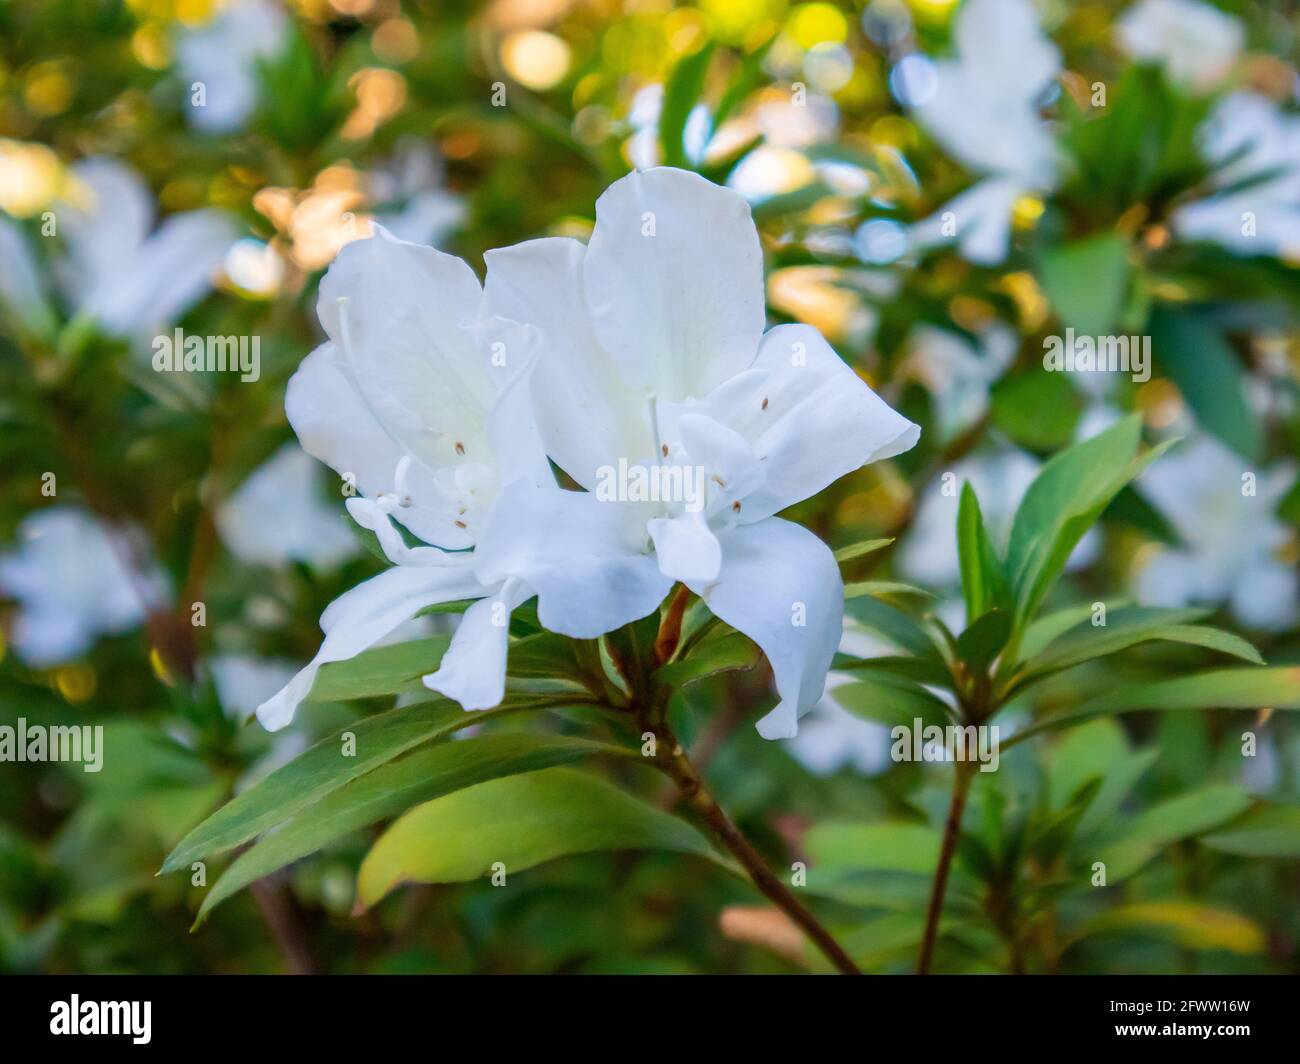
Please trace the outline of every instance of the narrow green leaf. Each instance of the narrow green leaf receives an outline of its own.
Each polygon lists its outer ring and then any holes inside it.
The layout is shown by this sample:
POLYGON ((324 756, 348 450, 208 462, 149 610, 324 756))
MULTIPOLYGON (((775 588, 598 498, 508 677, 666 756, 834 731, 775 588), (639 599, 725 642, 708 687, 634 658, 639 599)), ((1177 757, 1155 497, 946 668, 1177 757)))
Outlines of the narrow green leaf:
POLYGON ((878 596, 913 596, 925 598, 934 598, 933 592, 905 583, 894 581, 860 581, 846 584, 844 588, 845 600, 869 595, 878 596))
POLYGON ((489 781, 431 801, 410 810, 388 829, 364 859, 358 877, 358 903, 369 908, 400 884, 461 882, 484 877, 498 861, 509 876, 559 857, 602 850, 663 849, 692 854, 731 867, 692 826, 605 781, 568 768, 555 768, 489 781))
POLYGON ((1148 809, 1128 822, 1126 830, 1102 849, 1097 859, 1106 863, 1107 883, 1114 883, 1131 875, 1149 861, 1163 848, 1175 842, 1201 834, 1237 816, 1251 804, 1251 799, 1238 788, 1230 785, 1211 785, 1167 800, 1148 809))
POLYGON ((882 637, 895 646, 916 656, 942 663, 942 655, 931 634, 921 622, 907 613, 875 597, 869 595, 846 600, 846 611, 864 626, 882 637))
POLYGON ((886 672, 927 685, 949 687, 953 684, 952 675, 943 665, 932 660, 896 655, 887 655, 870 658, 860 658, 837 653, 832 663, 832 672, 886 672))
POLYGON ((740 632, 730 632, 719 638, 708 639, 702 642, 684 659, 672 662, 659 668, 652 676, 655 681, 671 687, 679 687, 725 671, 752 669, 759 661, 761 653, 756 645, 740 632))
POLYGON ((395 759, 310 805, 239 856, 214 885, 202 903, 196 922, 201 922, 212 908, 250 883, 320 849, 344 835, 378 821, 398 815, 414 805, 490 780, 560 765, 596 754, 628 755, 628 749, 572 738, 521 733, 490 735, 456 742, 441 742, 395 759))
POLYGON ((1266 945, 1266 937, 1258 925, 1237 913, 1195 903, 1171 900, 1159 902, 1142 902, 1125 905, 1107 911, 1081 928, 1073 941, 1103 933, 1144 933, 1173 942, 1185 948, 1197 950, 1224 951, 1245 955, 1262 953, 1266 945))
POLYGON ((1156 307, 1150 318, 1151 341, 1162 370, 1169 375, 1182 393, 1200 425, 1246 459, 1258 458, 1263 445, 1262 430, 1245 397, 1246 374, 1242 365, 1220 331, 1199 315, 1185 310, 1156 307))
POLYGON ((1279 858, 1300 858, 1300 806, 1263 805, 1252 810, 1219 831, 1203 836, 1200 841, 1204 845, 1218 851, 1250 857, 1279 858))
POLYGON ((925 725, 935 724, 941 726, 950 722, 951 712, 944 702, 917 683, 894 674, 884 672, 862 673, 861 678, 834 688, 833 699, 856 716, 891 726, 900 725, 910 726, 919 717, 925 725))
POLYGON ((1120 234, 1112 231, 1071 243, 1055 246, 1042 257, 1040 274, 1045 292, 1062 323, 1073 328, 1082 336, 1096 337, 1110 334, 1120 315, 1128 288, 1130 272, 1128 241, 1120 234))
POLYGON ((228 850, 273 827, 342 786, 420 744, 447 735, 464 726, 524 709, 538 703, 507 705, 485 713, 470 715, 450 700, 441 700, 395 709, 345 726, 234 798, 187 834, 168 857, 160 871, 168 873, 202 858, 228 850), (345 753, 344 733, 352 733, 353 757, 345 753))
POLYGON ((715 45, 711 40, 704 47, 681 58, 670 74, 665 85, 659 124, 659 135, 664 165, 685 168, 691 165, 685 150, 684 135, 690 113, 700 99, 715 45))
POLYGON ((341 701, 395 694, 412 681, 437 669, 450 642, 450 635, 400 643, 369 649, 345 661, 328 663, 320 669, 307 700, 319 702, 341 701))
POLYGON ((1142 710, 1250 709, 1271 708, 1281 710, 1300 709, 1300 666, 1256 667, 1216 670, 1124 687, 1095 697, 1078 708, 1040 721, 1003 741, 1003 749, 1042 733, 1072 726, 1103 715, 1142 710))
POLYGON ((879 538, 860 542, 842 548, 834 552, 834 556, 837 562, 841 564, 880 550, 892 544, 894 540, 890 538, 879 538))
POLYGON ((1011 634, 1012 619, 1010 614, 1000 609, 992 609, 978 617, 957 639, 957 652, 959 657, 973 673, 984 673, 1006 644, 1011 634))
POLYGON ((1016 604, 1018 622, 1022 624, 1032 615, 1050 587, 1063 570, 1071 552, 1114 495, 1137 474, 1158 450, 1136 460, 1141 424, 1139 415, 1130 415, 1103 432, 1054 456, 1046 463, 1026 493, 1014 519, 1007 555, 1007 572, 1016 604))

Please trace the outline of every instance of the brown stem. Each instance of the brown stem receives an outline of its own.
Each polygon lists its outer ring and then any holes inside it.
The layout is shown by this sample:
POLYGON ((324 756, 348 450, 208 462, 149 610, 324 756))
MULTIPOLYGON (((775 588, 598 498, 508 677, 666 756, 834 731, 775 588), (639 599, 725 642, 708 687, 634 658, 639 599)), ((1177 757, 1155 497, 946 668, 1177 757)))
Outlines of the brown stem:
POLYGON ((716 801, 674 734, 665 722, 658 726, 656 763, 674 780, 683 797, 698 813, 726 849, 737 859, 758 889, 782 911, 810 938, 841 974, 861 974, 857 966, 816 918, 766 865, 762 857, 716 801))
POLYGON ((297 975, 310 975, 316 973, 316 966, 308 942, 301 925, 301 914, 295 902, 282 885, 263 878, 251 884, 249 889, 274 940, 289 973, 297 975))
POLYGON ((930 899, 923 941, 917 967, 917 975, 924 975, 929 973, 952 860, 960 834, 960 825, 968 792, 974 775, 974 763, 965 761, 958 761, 951 800, 930 899))

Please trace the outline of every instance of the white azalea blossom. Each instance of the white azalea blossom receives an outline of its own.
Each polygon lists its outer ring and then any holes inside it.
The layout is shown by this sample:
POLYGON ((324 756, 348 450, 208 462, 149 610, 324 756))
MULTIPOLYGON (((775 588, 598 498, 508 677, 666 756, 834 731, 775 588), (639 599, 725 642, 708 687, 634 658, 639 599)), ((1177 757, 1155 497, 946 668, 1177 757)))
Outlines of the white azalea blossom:
POLYGON ((503 698, 510 611, 536 595, 540 620, 548 629, 577 638, 592 638, 654 611, 669 587, 650 559, 628 544, 616 510, 598 504, 594 496, 558 489, 533 424, 528 384, 533 362, 530 331, 500 320, 472 321, 482 299, 479 283, 465 262, 428 248, 405 243, 378 229, 375 237, 346 246, 322 281, 318 313, 330 340, 306 358, 289 384, 285 409, 305 449, 340 472, 360 492, 347 505, 357 523, 374 531, 394 567, 341 596, 321 616, 325 638, 314 660, 257 712, 270 730, 286 725, 323 664, 352 657, 429 605, 466 599, 480 599, 466 611, 439 669, 423 681, 470 710, 491 707, 503 698), (409 546, 397 524, 425 542, 409 546))
POLYGON ((1241 255, 1265 254, 1280 257, 1300 256, 1300 117, 1282 112, 1273 101, 1254 93, 1239 92, 1220 102, 1201 132, 1202 151, 1208 162, 1217 167, 1215 180, 1223 192, 1179 208, 1172 217, 1175 230, 1183 239, 1213 241, 1241 255))
POLYGON ((983 178, 912 230, 912 245, 923 249, 955 238, 963 255, 974 263, 995 264, 1007 257, 1013 208, 1023 195, 1048 191, 1057 184, 1059 153, 1049 128, 1038 113, 1044 96, 1061 69, 1059 50, 1040 30, 1030 0, 967 0, 956 17, 954 33, 956 56, 935 63, 935 91, 914 107, 917 118, 952 155, 983 178))
POLYGON ((58 266, 64 289, 76 312, 92 318, 106 333, 140 341, 173 323, 211 289, 213 277, 237 235, 233 222, 219 211, 206 209, 172 215, 154 230, 155 205, 141 177, 123 163, 105 157, 80 161, 70 168, 74 191, 58 212, 59 230, 69 254, 58 266))
POLYGON ((183 32, 177 44, 178 66, 183 81, 189 120, 197 129, 210 133, 230 133, 241 129, 257 105, 258 85, 256 63, 280 53, 286 39, 288 20, 282 7, 273 0, 234 0, 221 10, 210 23, 183 32), (204 94, 202 106, 194 106, 192 95, 194 83, 202 83, 204 94))
POLYGON ((895 455, 914 445, 920 430, 881 401, 811 326, 783 324, 765 332, 762 253, 748 206, 740 196, 685 171, 658 168, 630 175, 613 184, 596 203, 596 225, 588 246, 563 237, 531 241, 487 254, 486 305, 497 315, 536 326, 542 349, 532 383, 540 432, 551 459, 622 521, 631 540, 649 541, 664 582, 680 581, 707 601, 714 614, 757 641, 773 666, 780 703, 758 726, 768 739, 795 735, 798 716, 820 699, 842 624, 842 583, 830 550, 813 533, 773 515, 867 463, 895 455), (607 491, 613 470, 629 468, 701 481, 704 498, 612 499, 607 491))
POLYGON ((138 563, 140 545, 132 532, 109 528, 88 512, 78 507, 59 505, 30 514, 19 527, 17 548, 0 555, 0 595, 17 600, 20 607, 10 634, 15 653, 30 666, 43 667, 70 660, 88 651, 100 635, 123 633, 139 624, 166 595, 166 583, 161 573, 149 563, 148 571, 141 572, 138 563))
POLYGON ((1244 31, 1241 22, 1202 0, 1139 0, 1116 21, 1115 32, 1119 46, 1130 58, 1160 64, 1173 81, 1196 91, 1207 91, 1222 82, 1237 61, 1244 43, 1244 31))
POLYGON ((342 507, 335 509, 326 504, 320 494, 319 467, 300 447, 288 443, 246 478, 239 488, 216 508, 216 524, 226 546, 242 561, 278 567, 299 560, 317 568, 328 568, 355 554, 361 545, 343 519, 342 507))
POLYGON ((1155 548, 1137 575, 1137 595, 1144 604, 1167 606, 1225 603, 1244 626, 1264 630, 1284 630, 1300 619, 1300 577, 1284 556, 1295 535, 1275 514, 1276 506, 1295 478, 1294 463, 1281 463, 1267 471, 1259 469, 1203 433, 1181 443, 1149 468, 1137 483, 1140 491, 1162 512, 1182 541, 1182 546, 1155 548))

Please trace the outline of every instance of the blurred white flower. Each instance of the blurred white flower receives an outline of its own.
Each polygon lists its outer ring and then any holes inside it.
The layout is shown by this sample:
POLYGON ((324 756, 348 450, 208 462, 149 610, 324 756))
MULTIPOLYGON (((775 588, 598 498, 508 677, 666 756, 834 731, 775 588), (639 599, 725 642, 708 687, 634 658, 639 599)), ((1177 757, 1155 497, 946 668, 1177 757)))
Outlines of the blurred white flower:
POLYGON ((147 187, 137 173, 117 159, 97 158, 80 161, 70 168, 74 190, 58 210, 59 231, 69 252, 57 269, 68 299, 77 312, 93 318, 105 332, 139 342, 172 325, 210 290, 216 272, 237 235, 233 221, 219 211, 207 209, 172 215, 153 231, 155 208, 147 187))
POLYGON ((913 246, 925 248, 956 239, 963 255, 977 264, 996 264, 1004 259, 1008 250, 1013 206, 1022 195, 1049 190, 1056 184, 1059 154, 1050 129, 1038 114, 1044 95, 1061 69, 1059 50, 1041 31, 1030 0, 967 0, 955 18, 955 58, 936 61, 934 89, 912 107, 918 119, 956 159, 984 178, 913 229, 913 246))
POLYGON ((315 658, 257 712, 262 724, 273 731, 287 724, 323 664, 353 657, 429 605, 472 598, 438 670, 423 683, 473 710, 497 705, 503 697, 510 611, 536 595, 539 617, 549 630, 590 639, 654 611, 668 588, 651 559, 627 543, 619 512, 584 494, 558 489, 533 421, 528 385, 534 362, 532 330, 489 317, 471 322, 483 295, 477 280, 465 262, 429 248, 403 242, 377 227, 375 237, 345 246, 322 281, 317 312, 330 340, 306 358, 289 384, 285 410, 304 448, 353 482, 361 494, 347 501, 352 518, 375 533, 394 567, 342 595, 320 618, 325 638, 315 658), (393 520, 435 546, 408 546, 393 520))
POLYGON ((1199 92, 1213 88, 1228 75, 1240 54, 1244 40, 1243 26, 1238 20, 1199 0, 1140 0, 1116 20, 1115 33, 1120 48, 1132 58, 1160 64, 1174 82, 1199 92))
POLYGON ((996 323, 983 331, 978 348, 958 333, 924 324, 914 327, 910 333, 907 354, 899 372, 899 379, 915 379, 933 395, 937 437, 940 444, 949 441, 977 423, 989 410, 990 390, 1012 362, 1018 345, 1018 336, 1012 328, 996 323))
POLYGON ((30 514, 19 527, 17 548, 0 556, 0 594, 16 599, 21 607, 12 629, 12 641, 16 654, 29 665, 42 667, 70 660, 88 651, 100 635, 121 633, 139 624, 167 596, 165 577, 148 562, 148 572, 140 568, 141 546, 134 532, 108 528, 90 513, 75 506, 60 505, 30 514))
POLYGON ((1203 155, 1216 168, 1215 182, 1224 192, 1179 208, 1172 217, 1175 230, 1184 239, 1214 241, 1241 255, 1265 254, 1285 258, 1300 256, 1300 116, 1285 113, 1270 100, 1254 93, 1239 92, 1220 102, 1201 132, 1203 155))
POLYGON ((178 68, 183 82, 189 121, 198 129, 211 133, 229 133, 241 129, 257 105, 258 90, 257 61, 278 55, 284 45, 288 23, 285 11, 275 0, 234 0, 221 9, 212 21, 200 27, 182 30, 177 46, 178 68), (192 92, 195 83, 202 83, 204 98, 203 106, 194 106, 192 92))
POLYGON ((16 330, 47 338, 54 332, 56 320, 46 294, 38 263, 19 226, 4 214, 0 212, 0 313, 13 324, 16 330))
MULTIPOLYGON (((844 708, 834 695, 838 688, 860 678, 844 672, 831 672, 827 679, 826 693, 806 716, 800 720, 798 734, 784 741, 785 749, 808 771, 823 777, 833 775, 847 766, 860 774, 871 776, 880 774, 890 763, 890 730, 886 725, 859 717, 844 708)), ((862 658, 885 656, 897 652, 889 645, 847 620, 838 650, 862 658)))
POLYGON ((241 720, 252 715, 260 704, 272 696, 291 679, 296 671, 296 666, 290 661, 263 658, 247 654, 228 653, 215 656, 209 659, 208 663, 219 702, 228 716, 241 720))
POLYGON ((1226 603, 1239 622, 1252 629, 1279 630, 1292 626, 1300 615, 1300 580, 1294 567, 1279 556, 1295 533, 1273 514, 1296 475, 1294 463, 1281 463, 1266 471, 1257 468, 1203 433, 1183 442, 1151 466, 1138 481, 1139 490, 1165 517, 1183 542, 1181 547, 1155 547, 1137 575, 1137 595, 1143 604, 1166 606, 1226 603), (1245 494, 1253 478, 1254 495, 1245 494))
POLYGON ((595 230, 587 247, 571 239, 542 239, 487 253, 486 300, 492 313, 538 327, 541 353, 532 384, 541 434, 550 457, 587 492, 599 493, 607 471, 624 467, 700 472, 705 495, 694 509, 680 499, 603 503, 609 510, 626 510, 639 539, 649 536, 665 586, 679 580, 706 600, 712 612, 760 644, 772 665, 781 702, 758 726, 767 739, 795 735, 799 715, 819 700, 842 625, 842 587, 837 566, 827 546, 806 529, 773 516, 865 464, 895 455, 915 445, 920 429, 884 404, 810 325, 780 325, 766 332, 761 248, 748 206, 740 196, 687 171, 658 168, 629 175, 610 186, 597 202, 595 230))
POLYGON ((345 519, 342 506, 335 510, 322 499, 319 465, 296 444, 285 445, 245 479, 236 491, 216 508, 216 524, 227 547, 244 562, 278 567, 292 561, 301 561, 318 568, 328 568, 355 554, 361 546, 345 519))
POLYGON ((467 209, 463 199, 444 188, 445 166, 440 155, 426 143, 412 138, 399 142, 390 160, 367 175, 367 199, 377 207, 373 218, 397 238, 410 242, 440 247, 465 221, 467 209))

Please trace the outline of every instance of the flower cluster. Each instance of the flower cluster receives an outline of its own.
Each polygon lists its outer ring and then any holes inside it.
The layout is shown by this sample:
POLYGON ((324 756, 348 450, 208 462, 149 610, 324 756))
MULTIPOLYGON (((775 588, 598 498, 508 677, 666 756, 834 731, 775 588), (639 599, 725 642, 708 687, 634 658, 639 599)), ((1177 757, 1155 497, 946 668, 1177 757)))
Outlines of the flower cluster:
POLYGON ((916 443, 920 429, 883 402, 809 325, 765 326, 762 250, 747 204, 739 195, 687 171, 657 167, 619 179, 599 198, 590 242, 548 237, 488 253, 485 285, 461 259, 379 233, 344 249, 321 283, 318 313, 329 340, 305 359, 288 388, 286 412, 306 451, 333 467, 358 492, 346 505, 355 522, 374 532, 393 567, 340 597, 321 617, 325 638, 313 661, 258 712, 271 730, 287 725, 322 664, 352 657, 431 604, 472 600, 437 671, 423 683, 471 710, 492 707, 503 699, 510 612, 534 596, 543 627, 572 638, 593 639, 654 612, 677 581, 701 597, 716 616, 756 641, 773 667, 780 703, 757 727, 768 739, 795 735, 799 715, 819 700, 842 629, 843 589, 834 556, 813 533, 775 515, 863 465, 899 454, 916 443), (697 506, 669 493, 620 499, 595 490, 603 469, 622 467, 702 470, 705 495, 697 506))

